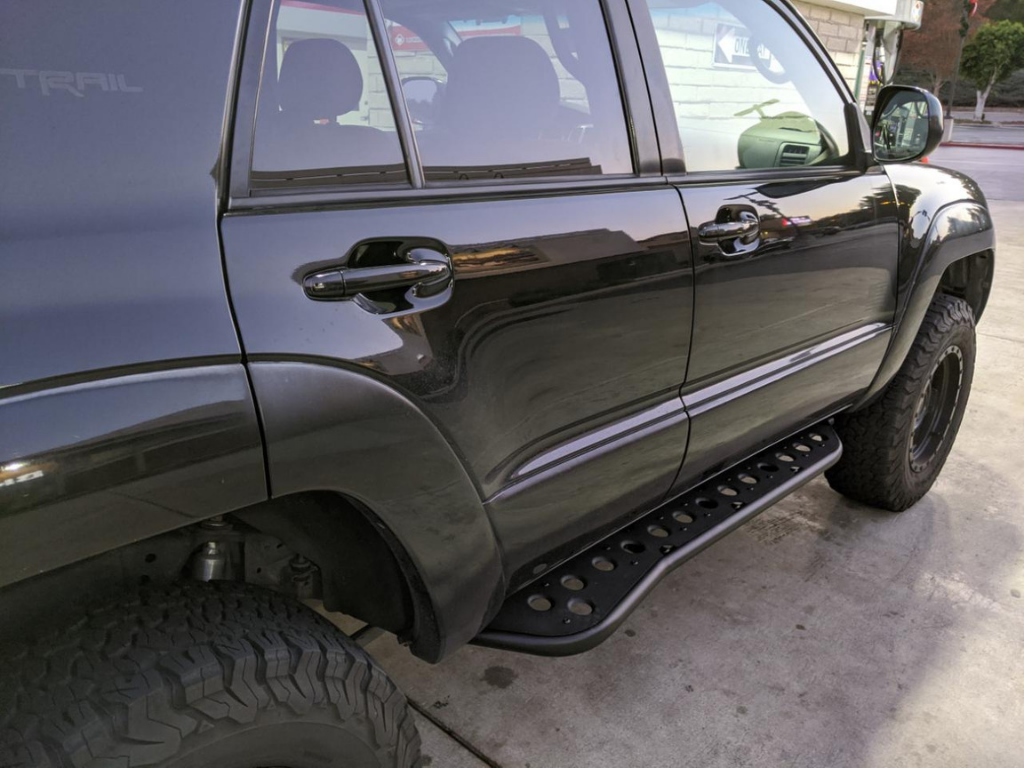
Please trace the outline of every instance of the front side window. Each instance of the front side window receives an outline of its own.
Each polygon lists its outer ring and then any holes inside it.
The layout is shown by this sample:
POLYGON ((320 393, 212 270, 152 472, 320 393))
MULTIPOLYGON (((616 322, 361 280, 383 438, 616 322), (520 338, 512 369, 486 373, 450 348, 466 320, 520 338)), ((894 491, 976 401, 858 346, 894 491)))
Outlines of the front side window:
POLYGON ((266 186, 382 182, 405 182, 407 176, 395 122, 365 10, 361 0, 326 0, 318 3, 301 0, 279 0, 267 48, 260 91, 251 179, 254 187, 266 186))
POLYGON ((842 98, 811 50, 785 19, 761 0, 720 0, 704 3, 675 0, 647 0, 668 82, 688 171, 715 171, 843 164, 850 150, 842 98))
POLYGON ((633 170, 625 119, 610 43, 599 0, 493 0, 476 5, 460 0, 382 0, 382 8, 388 20, 388 36, 397 64, 426 179, 434 182, 573 175, 628 174, 633 170))

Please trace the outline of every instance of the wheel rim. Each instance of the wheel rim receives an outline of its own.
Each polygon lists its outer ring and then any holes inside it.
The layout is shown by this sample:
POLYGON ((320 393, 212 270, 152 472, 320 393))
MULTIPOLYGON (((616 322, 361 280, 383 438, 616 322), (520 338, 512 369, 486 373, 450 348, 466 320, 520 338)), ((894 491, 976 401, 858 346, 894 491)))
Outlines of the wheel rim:
POLYGON ((917 403, 913 423, 910 447, 910 464, 913 471, 920 472, 927 468, 939 453, 947 435, 960 398, 964 368, 962 351, 955 345, 946 349, 937 361, 917 403))

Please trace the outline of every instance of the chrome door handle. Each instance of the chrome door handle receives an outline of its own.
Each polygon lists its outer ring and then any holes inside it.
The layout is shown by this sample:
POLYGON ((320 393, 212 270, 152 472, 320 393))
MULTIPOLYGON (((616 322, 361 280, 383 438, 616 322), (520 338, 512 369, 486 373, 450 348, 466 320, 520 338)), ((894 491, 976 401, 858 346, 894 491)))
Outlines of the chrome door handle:
POLYGON ((433 295, 444 289, 451 282, 452 272, 447 257, 430 249, 418 248, 410 251, 405 255, 408 260, 397 264, 367 267, 341 268, 311 274, 304 279, 303 286, 306 293, 311 299, 332 300, 352 298, 365 293, 400 288, 412 287, 418 296, 424 297, 433 295))
POLYGON ((698 235, 701 240, 710 241, 716 241, 742 239, 749 240, 758 235, 760 231, 760 223, 757 215, 743 210, 739 215, 739 221, 721 223, 717 222, 710 222, 700 225, 698 229, 698 235))

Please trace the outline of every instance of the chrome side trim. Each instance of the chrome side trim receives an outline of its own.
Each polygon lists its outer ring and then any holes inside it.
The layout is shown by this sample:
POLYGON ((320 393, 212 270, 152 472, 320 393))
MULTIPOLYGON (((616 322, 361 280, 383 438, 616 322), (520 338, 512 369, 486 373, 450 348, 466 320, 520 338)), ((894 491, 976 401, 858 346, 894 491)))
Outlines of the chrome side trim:
POLYGON ((764 364, 723 380, 682 395, 682 401, 691 418, 726 404, 826 360, 892 331, 892 324, 874 323, 844 333, 815 345, 764 364))
POLYGON ((559 444, 531 458, 515 469, 508 481, 489 501, 512 492, 526 480, 537 481, 539 475, 548 475, 557 466, 597 451, 601 453, 624 445, 636 439, 640 433, 650 433, 724 405, 892 331, 893 326, 882 323, 873 323, 853 330, 678 397, 674 396, 653 406, 559 444))
POLYGON ((635 414, 616 422, 563 443, 533 458, 515 470, 512 475, 513 481, 522 479, 553 465, 589 451, 599 446, 615 442, 639 430, 679 414, 685 409, 682 402, 677 396, 669 400, 635 414))

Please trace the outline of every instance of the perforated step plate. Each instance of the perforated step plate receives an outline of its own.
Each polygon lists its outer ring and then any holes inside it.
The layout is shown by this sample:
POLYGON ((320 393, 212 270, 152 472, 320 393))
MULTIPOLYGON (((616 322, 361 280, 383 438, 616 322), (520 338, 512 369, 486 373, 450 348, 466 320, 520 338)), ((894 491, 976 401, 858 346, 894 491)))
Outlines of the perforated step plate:
POLYGON ((607 638, 646 595, 668 572, 827 469, 839 459, 843 449, 832 427, 822 424, 779 443, 689 491, 568 560, 508 598, 491 624, 474 640, 475 644, 544 655, 569 655, 587 650, 607 638))

